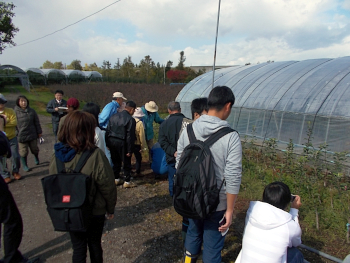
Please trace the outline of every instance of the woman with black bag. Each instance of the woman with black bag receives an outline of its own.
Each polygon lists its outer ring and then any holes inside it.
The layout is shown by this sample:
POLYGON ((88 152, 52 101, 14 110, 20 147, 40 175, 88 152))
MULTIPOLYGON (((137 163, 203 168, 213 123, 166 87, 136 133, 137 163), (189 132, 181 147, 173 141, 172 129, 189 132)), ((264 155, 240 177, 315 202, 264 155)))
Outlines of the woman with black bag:
POLYGON ((59 143, 55 144, 55 153, 52 157, 49 168, 49 174, 57 174, 57 168, 56 157, 63 162, 67 173, 73 171, 83 153, 87 150, 93 152, 80 171, 83 174, 90 176, 92 182, 89 193, 89 200, 92 205, 92 215, 89 226, 86 232, 81 232, 69 231, 73 248, 73 263, 82 262, 86 262, 87 246, 89 247, 90 259, 92 263, 103 262, 101 240, 104 223, 105 218, 110 219, 114 219, 114 210, 117 197, 113 171, 105 155, 102 150, 95 146, 94 142, 96 122, 94 116, 86 112, 78 111, 74 111, 67 115, 58 136, 59 143))

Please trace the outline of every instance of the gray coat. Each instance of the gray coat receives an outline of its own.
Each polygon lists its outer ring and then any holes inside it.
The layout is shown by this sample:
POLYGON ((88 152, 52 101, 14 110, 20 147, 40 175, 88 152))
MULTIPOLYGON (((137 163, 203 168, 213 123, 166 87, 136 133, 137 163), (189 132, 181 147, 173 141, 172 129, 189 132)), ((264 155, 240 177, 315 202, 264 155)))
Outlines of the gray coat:
MULTIPOLYGON (((211 152, 215 162, 214 167, 217 179, 217 185, 220 185, 225 177, 225 183, 220 192, 220 202, 216 211, 226 210, 227 204, 226 192, 230 194, 238 194, 240 188, 242 171, 242 151, 240 138, 237 132, 232 132, 222 137, 210 147, 211 152)), ((193 122, 193 128, 195 135, 198 140, 204 141, 210 137, 210 135, 224 127, 231 127, 226 120, 222 120, 216 117, 207 115, 203 115, 193 122)), ((177 143, 176 169, 179 162, 184 148, 189 144, 189 140, 187 130, 184 130, 181 135, 177 143)))
POLYGON ((18 134, 17 135, 18 141, 22 143, 34 140, 38 138, 38 134, 42 134, 42 131, 39 119, 37 114, 36 111, 28 106, 25 110, 17 106, 16 105, 14 109, 17 117, 17 130, 18 134))

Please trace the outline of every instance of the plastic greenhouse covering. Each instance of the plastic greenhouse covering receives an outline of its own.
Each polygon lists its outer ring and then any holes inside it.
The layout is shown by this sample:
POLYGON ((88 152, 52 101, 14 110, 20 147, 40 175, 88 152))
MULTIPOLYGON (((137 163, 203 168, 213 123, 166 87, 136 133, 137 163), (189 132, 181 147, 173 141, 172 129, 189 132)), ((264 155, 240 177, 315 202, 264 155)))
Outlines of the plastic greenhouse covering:
POLYGON ((76 70, 60 70, 63 71, 67 78, 68 83, 77 82, 75 83, 85 81, 85 75, 82 71, 76 70))
POLYGON ((23 69, 27 74, 32 84, 36 84, 40 83, 41 84, 45 84, 46 82, 45 76, 44 72, 39 69, 35 68, 23 68, 23 69))
MULTIPOLYGON (((276 138, 279 143, 278 147, 282 147, 292 139, 294 144, 302 146, 306 141, 308 129, 312 129, 312 142, 315 147, 324 143, 328 143, 328 149, 334 152, 350 151, 350 93, 350 57, 342 57, 335 59, 316 59, 301 61, 292 61, 265 63, 221 69, 215 71, 214 86, 228 86, 234 93, 236 100, 228 120, 232 127, 240 133, 242 140, 244 136, 256 136, 260 144, 269 138, 276 138)), ((191 116, 190 106, 193 99, 200 97, 207 97, 212 89, 212 80, 213 72, 208 72, 191 81, 181 90, 176 99, 181 104, 182 112, 187 116, 191 116)))
POLYGON ((97 80, 102 81, 102 74, 98 73, 100 72, 94 71, 82 71, 83 75, 84 74, 87 79, 92 80, 97 80))
POLYGON ((0 81, 1 79, 10 78, 14 78, 14 79, 18 78, 20 81, 23 87, 24 87, 28 90, 30 90, 30 84, 29 79, 27 73, 20 68, 13 65, 0 65, 0 81))
POLYGON ((64 72, 60 70, 56 69, 42 69, 40 70, 44 73, 48 84, 51 83, 66 83, 66 76, 64 72))

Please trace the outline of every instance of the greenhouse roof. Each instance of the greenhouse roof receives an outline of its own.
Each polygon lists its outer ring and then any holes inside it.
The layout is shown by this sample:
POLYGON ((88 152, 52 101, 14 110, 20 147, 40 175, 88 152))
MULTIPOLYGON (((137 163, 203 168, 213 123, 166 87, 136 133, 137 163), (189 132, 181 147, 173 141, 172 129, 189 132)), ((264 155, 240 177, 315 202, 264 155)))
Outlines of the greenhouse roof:
POLYGON ((66 76, 66 75, 62 70, 56 69, 41 69, 42 73, 43 71, 46 77, 47 76, 51 73, 54 72, 54 73, 58 73, 58 74, 66 76))
POLYGON ((62 70, 60 71, 64 72, 64 73, 68 78, 71 74, 75 74, 85 77, 85 75, 81 72, 83 71, 77 70, 62 70))
POLYGON ((100 72, 94 71, 82 71, 83 74, 88 78, 93 77, 98 78, 102 78, 102 74, 98 73, 100 72))
POLYGON ((31 71, 42 75, 45 76, 45 73, 41 70, 37 68, 24 68, 22 69, 26 72, 31 71))
POLYGON ((25 71, 24 71, 20 68, 13 65, 1 65, 0 67, 0 71, 2 72, 6 72, 6 74, 4 74, 0 73, 0 76, 4 76, 4 75, 8 76, 9 75, 14 76, 12 75, 20 76, 27 75, 25 71), (11 74, 7 74, 10 73, 5 69, 13 71, 11 70, 17 71, 17 74, 13 74, 11 71, 11 74))
MULTIPOLYGON (((214 86, 223 85, 230 87, 236 97, 236 101, 234 107, 239 107, 290 112, 322 115, 323 116, 334 116, 350 118, 350 111, 347 106, 350 99, 350 92, 345 92, 349 89, 350 81, 350 57, 344 57, 335 59, 316 59, 301 61, 291 61, 267 63, 221 69, 215 71, 215 81, 214 86)), ((208 72, 196 78, 186 85, 177 97, 177 101, 189 102, 198 97, 207 97, 212 87, 212 72, 208 72)))

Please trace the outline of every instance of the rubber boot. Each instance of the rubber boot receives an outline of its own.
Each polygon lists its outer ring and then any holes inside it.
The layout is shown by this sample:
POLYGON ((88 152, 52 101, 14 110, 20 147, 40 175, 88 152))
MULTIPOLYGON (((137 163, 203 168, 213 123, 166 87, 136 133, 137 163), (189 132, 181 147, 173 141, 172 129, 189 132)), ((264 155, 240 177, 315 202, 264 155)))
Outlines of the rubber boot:
POLYGON ((191 255, 190 252, 186 251, 184 253, 184 257, 183 262, 186 263, 196 263, 199 255, 198 254, 196 255, 191 255))
POLYGON ((27 157, 20 157, 22 164, 22 169, 26 172, 30 171, 30 170, 27 165, 27 157))
POLYGON ((38 155, 34 155, 35 159, 35 164, 38 165, 39 165, 40 161, 39 163, 39 159, 38 155))

